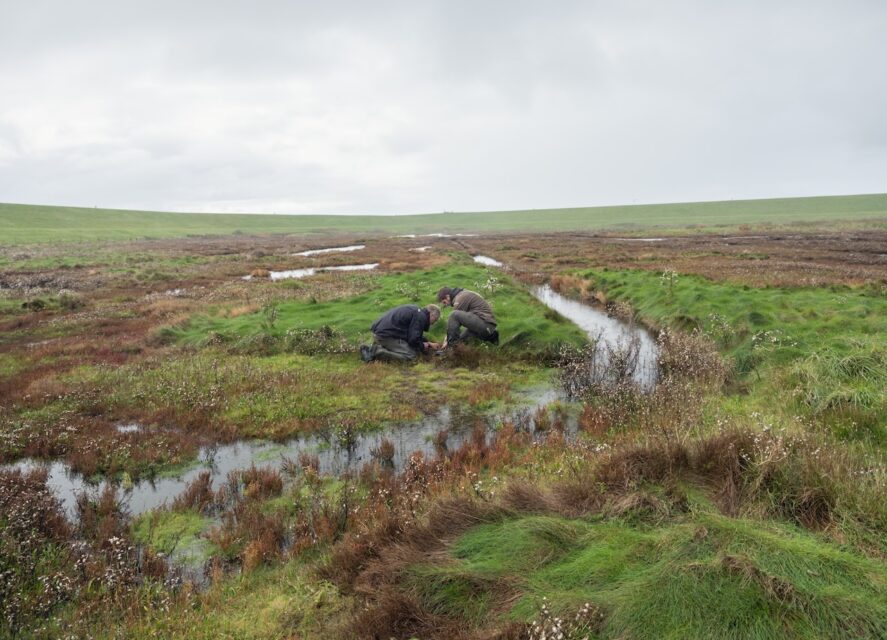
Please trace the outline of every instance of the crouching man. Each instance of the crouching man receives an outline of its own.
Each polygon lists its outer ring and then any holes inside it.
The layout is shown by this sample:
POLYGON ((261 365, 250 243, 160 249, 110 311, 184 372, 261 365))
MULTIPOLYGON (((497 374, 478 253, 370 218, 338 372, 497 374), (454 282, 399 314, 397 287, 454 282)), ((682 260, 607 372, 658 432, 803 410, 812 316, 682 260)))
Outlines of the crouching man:
POLYGON ((452 306, 454 310, 449 316, 447 323, 447 339, 444 344, 444 348, 452 346, 459 342, 471 339, 477 339, 499 345, 499 336, 496 319, 491 306, 483 297, 473 291, 457 288, 444 287, 439 290, 437 297, 439 302, 445 306, 452 306))
POLYGON ((410 304, 391 309, 374 322, 371 328, 373 335, 373 344, 360 346, 361 359, 366 362, 377 360, 393 362, 411 362, 416 360, 419 354, 438 349, 439 345, 430 341, 423 335, 440 317, 440 309, 437 305, 431 304, 423 308, 410 304))

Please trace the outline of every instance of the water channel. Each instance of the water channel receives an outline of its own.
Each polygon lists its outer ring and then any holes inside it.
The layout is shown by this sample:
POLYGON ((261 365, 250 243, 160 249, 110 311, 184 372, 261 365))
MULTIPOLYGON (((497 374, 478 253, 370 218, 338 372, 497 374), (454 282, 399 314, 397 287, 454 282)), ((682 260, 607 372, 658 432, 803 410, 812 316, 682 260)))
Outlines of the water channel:
POLYGON ((595 341, 600 357, 600 364, 605 367, 607 352, 625 349, 632 341, 637 340, 638 356, 633 375, 634 382, 645 389, 650 389, 656 384, 658 377, 658 346, 652 334, 644 328, 635 324, 629 324, 609 315, 599 308, 566 297, 556 292, 548 284, 530 289, 534 296, 544 304, 568 319, 584 330, 591 340, 595 341))

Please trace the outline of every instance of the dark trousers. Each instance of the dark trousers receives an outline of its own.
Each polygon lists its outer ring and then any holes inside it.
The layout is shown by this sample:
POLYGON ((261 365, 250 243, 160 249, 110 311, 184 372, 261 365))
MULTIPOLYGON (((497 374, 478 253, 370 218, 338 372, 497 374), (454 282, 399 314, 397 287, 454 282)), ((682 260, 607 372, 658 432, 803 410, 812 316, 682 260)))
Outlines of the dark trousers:
POLYGON ((411 347, 405 340, 394 338, 385 338, 374 335, 373 343, 370 348, 372 359, 377 360, 393 362, 411 362, 416 360, 418 356, 418 352, 411 347))
POLYGON ((496 331, 497 325, 481 318, 474 313, 458 310, 454 310, 449 316, 447 323, 447 338, 448 344, 453 344, 457 342, 474 338, 480 340, 489 341, 496 331))

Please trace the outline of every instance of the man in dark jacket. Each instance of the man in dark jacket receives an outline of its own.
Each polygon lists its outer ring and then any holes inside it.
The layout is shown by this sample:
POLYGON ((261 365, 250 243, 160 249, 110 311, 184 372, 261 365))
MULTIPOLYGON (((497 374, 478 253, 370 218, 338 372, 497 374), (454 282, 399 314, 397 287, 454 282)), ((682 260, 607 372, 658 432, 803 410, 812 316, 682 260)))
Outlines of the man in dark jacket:
POLYGON ((374 322, 371 328, 373 335, 373 344, 360 346, 361 357, 366 363, 376 359, 385 361, 406 362, 415 361, 419 353, 425 353, 429 348, 437 349, 438 345, 430 341, 423 335, 440 317, 440 307, 432 304, 422 308, 412 304, 408 304, 391 309, 374 322))
POLYGON ((449 316, 447 323, 447 339, 444 346, 451 346, 458 342, 470 339, 478 339, 495 344, 499 343, 499 334, 497 328, 497 322, 490 303, 477 293, 466 289, 444 287, 439 290, 437 297, 439 302, 445 306, 452 306, 454 310, 449 316))

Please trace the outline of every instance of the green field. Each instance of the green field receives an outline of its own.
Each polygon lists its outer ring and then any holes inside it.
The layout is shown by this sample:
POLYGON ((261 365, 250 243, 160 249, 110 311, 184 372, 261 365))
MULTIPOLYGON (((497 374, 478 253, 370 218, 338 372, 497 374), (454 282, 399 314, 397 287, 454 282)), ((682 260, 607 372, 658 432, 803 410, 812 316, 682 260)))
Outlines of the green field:
POLYGON ((171 238, 192 235, 246 233, 326 233, 330 232, 391 233, 561 231, 606 229, 675 228, 692 226, 725 227, 747 224, 787 224, 801 222, 820 222, 887 219, 887 194, 684 203, 481 212, 467 212, 395 216, 192 214, 64 207, 0 203, 0 245, 105 239, 171 238))

